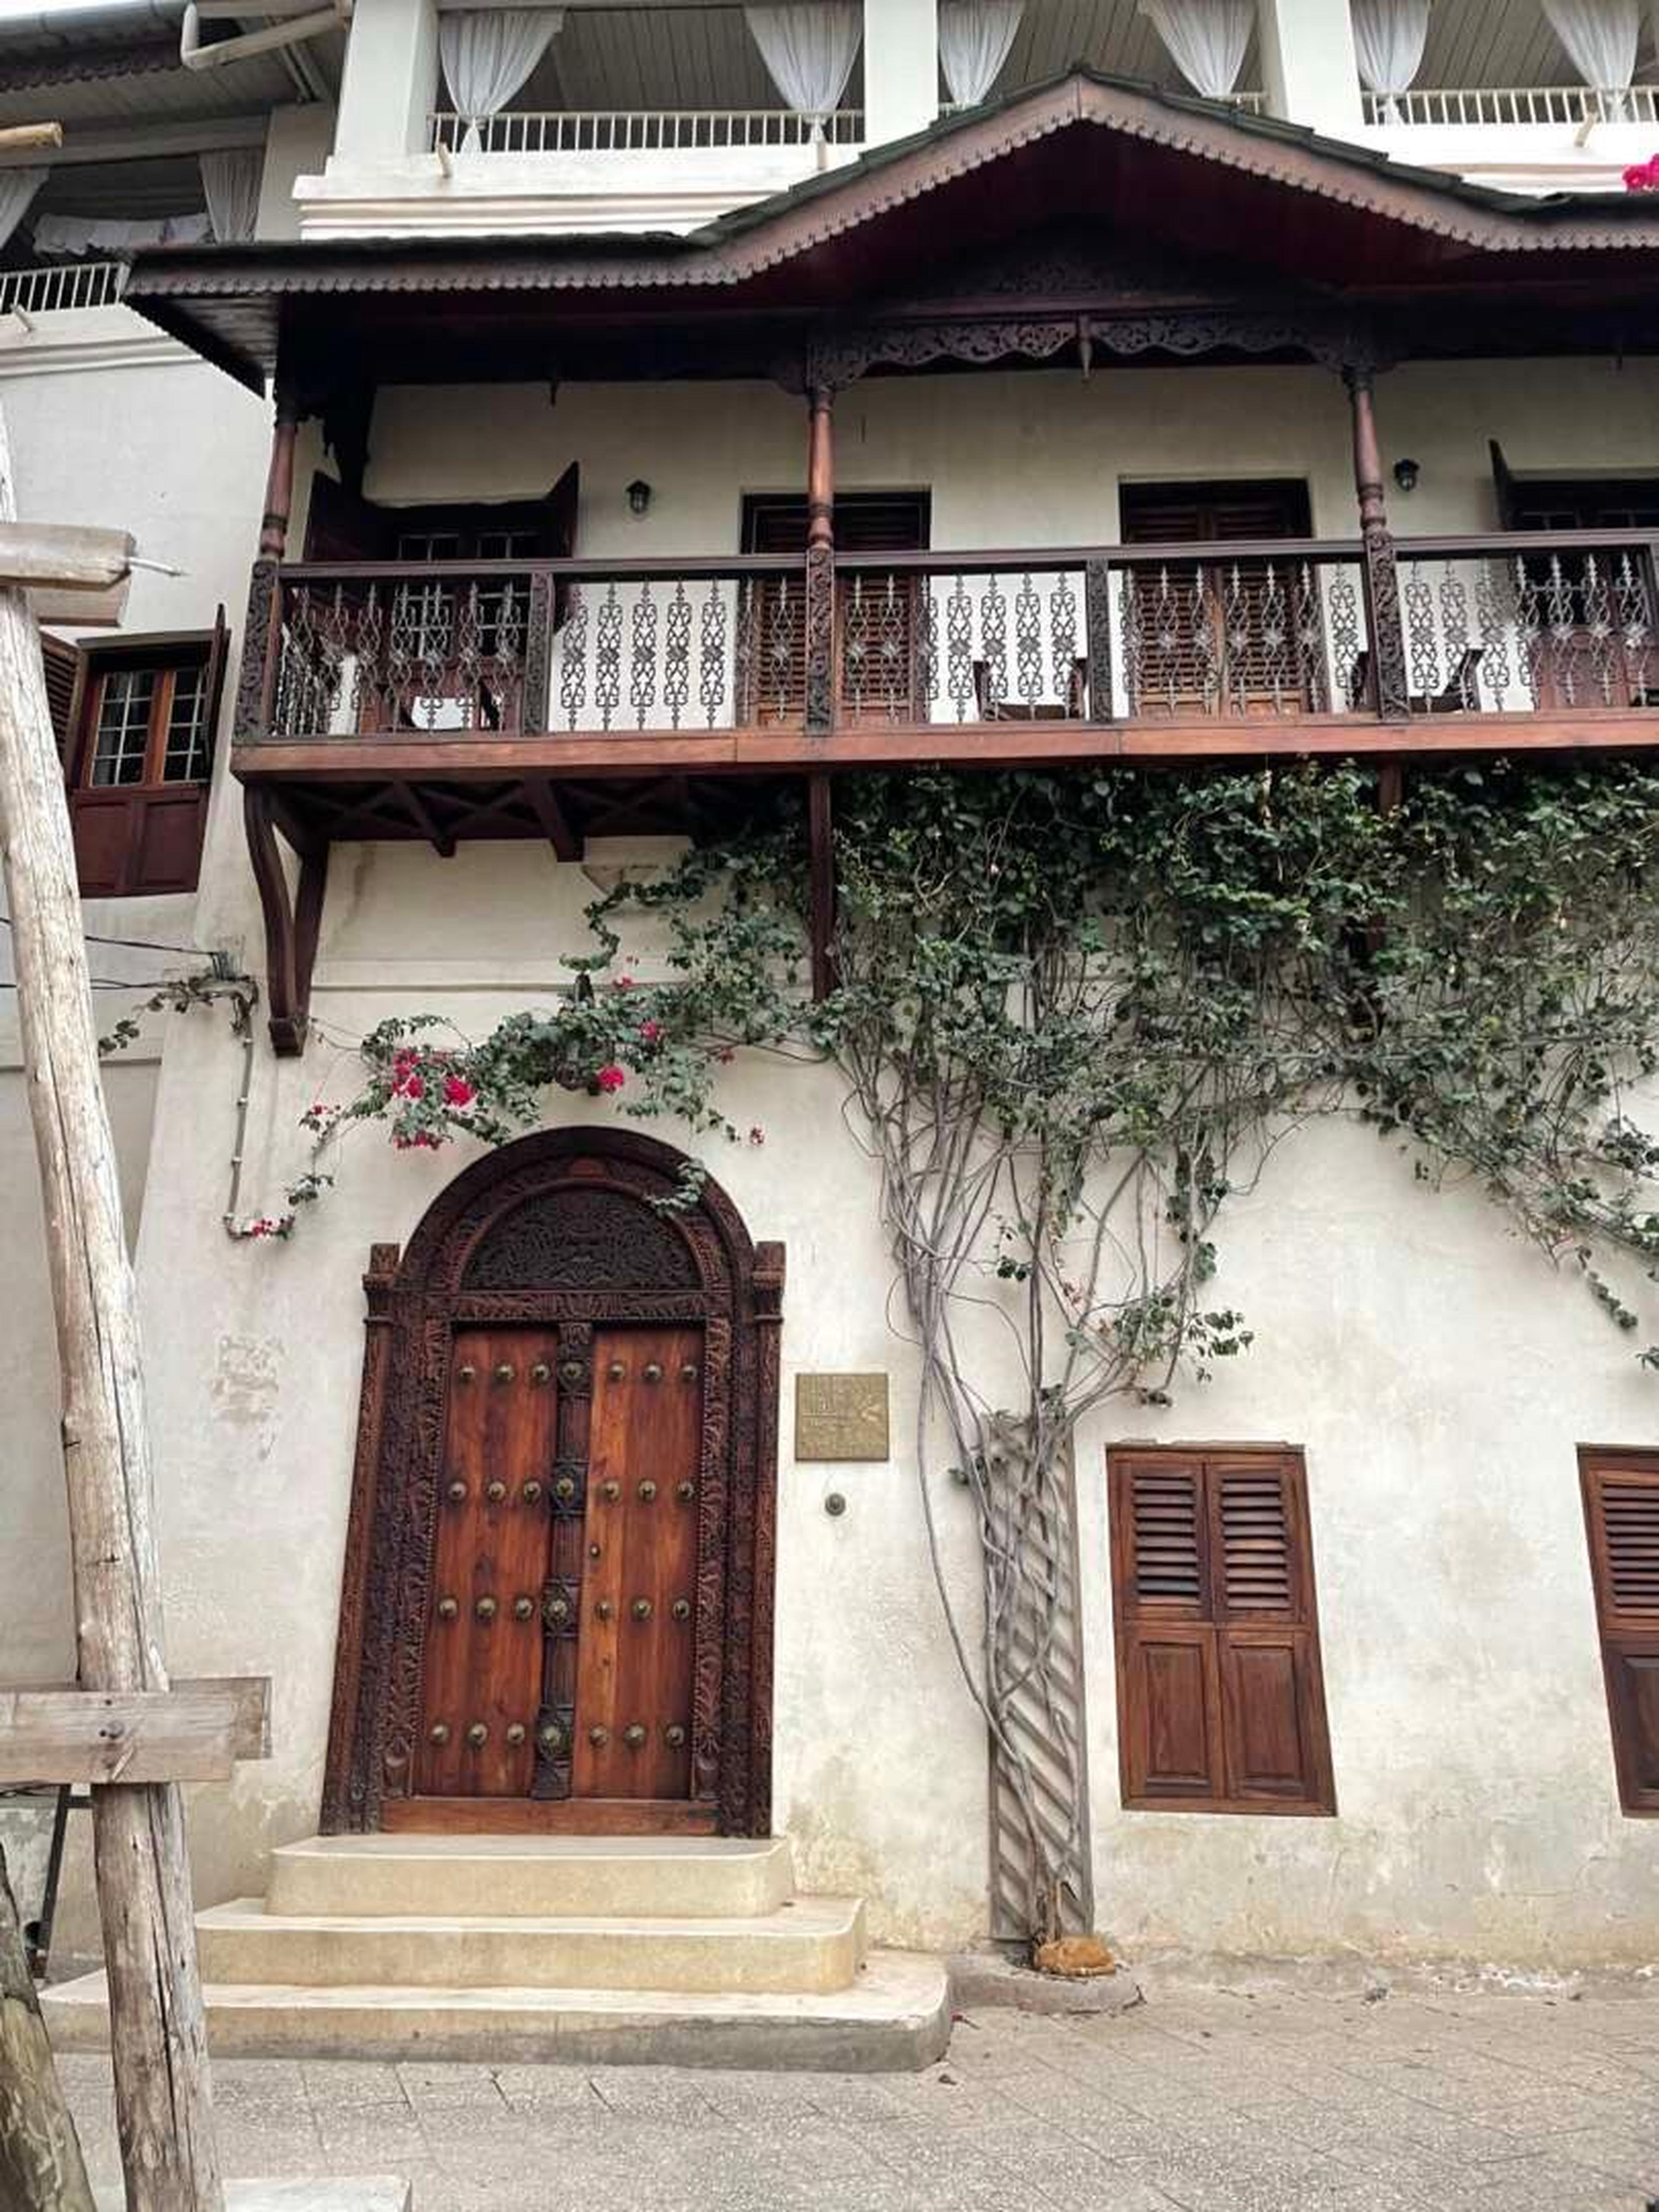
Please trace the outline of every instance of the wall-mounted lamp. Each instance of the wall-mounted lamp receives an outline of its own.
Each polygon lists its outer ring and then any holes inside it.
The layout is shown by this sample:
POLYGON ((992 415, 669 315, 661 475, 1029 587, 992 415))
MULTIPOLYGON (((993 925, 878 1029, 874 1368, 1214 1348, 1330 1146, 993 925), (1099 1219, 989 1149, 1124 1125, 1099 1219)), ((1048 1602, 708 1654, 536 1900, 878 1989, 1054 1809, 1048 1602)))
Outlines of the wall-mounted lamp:
POLYGON ((653 498, 653 487, 646 480, 635 478, 627 488, 626 495, 630 513, 635 519, 643 519, 648 512, 653 498))
POLYGON ((1420 464, 1413 458, 1401 458, 1394 466, 1393 474, 1395 483, 1402 494, 1410 494, 1417 487, 1420 475, 1420 464))

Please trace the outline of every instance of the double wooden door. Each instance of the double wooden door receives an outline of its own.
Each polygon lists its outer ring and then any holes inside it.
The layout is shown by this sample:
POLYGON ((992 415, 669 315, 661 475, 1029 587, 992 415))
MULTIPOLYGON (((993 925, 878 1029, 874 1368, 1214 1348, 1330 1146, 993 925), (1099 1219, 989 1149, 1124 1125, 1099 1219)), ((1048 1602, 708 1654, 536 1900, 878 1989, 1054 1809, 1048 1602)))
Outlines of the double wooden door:
POLYGON ((401 1806, 398 1826, 673 1826, 676 1808, 691 1814, 693 1700, 698 1620, 699 1504, 703 1429, 704 1333, 698 1326, 594 1328, 590 1358, 572 1358, 555 1330, 503 1327, 458 1328, 451 1346, 445 1434, 432 1541, 412 1794, 401 1806))

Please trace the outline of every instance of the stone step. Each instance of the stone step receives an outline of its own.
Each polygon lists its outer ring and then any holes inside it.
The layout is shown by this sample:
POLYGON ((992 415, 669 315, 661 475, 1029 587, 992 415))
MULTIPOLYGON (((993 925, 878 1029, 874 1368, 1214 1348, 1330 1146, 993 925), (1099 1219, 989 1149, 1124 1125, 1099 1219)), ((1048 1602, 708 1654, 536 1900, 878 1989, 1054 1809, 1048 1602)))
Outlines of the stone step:
POLYGON ((323 1837, 277 1848, 272 1856, 268 1901, 271 1912, 291 1917, 331 1913, 361 1917, 735 1917, 773 1913, 793 1895, 793 1857, 787 1839, 522 1838, 425 1834, 323 1837))
MULTIPOLYGON (((847 1990, 819 1995, 686 1994, 588 1989, 227 1986, 209 1982, 204 1992, 210 2047, 217 2055, 508 2063, 645 2063, 772 2070, 900 2071, 925 2068, 942 2054, 950 2039, 951 2011, 946 1974, 934 1958, 878 1950, 847 1990)), ((107 1996, 101 1972, 42 1990, 41 2000, 52 2041, 58 2051, 101 2051, 108 2048, 107 1996)))
POLYGON ((851 1985, 866 1952, 862 1901, 812 1897, 745 1918, 667 1917, 295 1916, 272 1913, 259 1899, 239 1900, 197 1915, 202 1978, 214 1983, 315 1987, 374 1984, 464 1989, 502 1986, 696 1993, 829 1993, 851 1985))

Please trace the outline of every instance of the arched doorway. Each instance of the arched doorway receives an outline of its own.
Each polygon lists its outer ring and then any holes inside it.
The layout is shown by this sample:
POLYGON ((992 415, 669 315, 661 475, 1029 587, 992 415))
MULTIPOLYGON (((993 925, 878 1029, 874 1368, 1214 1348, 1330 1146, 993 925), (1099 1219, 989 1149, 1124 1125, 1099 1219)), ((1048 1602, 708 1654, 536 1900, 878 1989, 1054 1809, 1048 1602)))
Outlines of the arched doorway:
POLYGON ((321 1826, 326 1833, 386 1828, 512 1832, 768 1834, 770 1825, 770 1702, 781 1245, 752 1245, 735 1207, 712 1180, 686 1205, 681 1153, 627 1132, 569 1129, 532 1135, 473 1164, 435 1200, 404 1251, 375 1245, 366 1279, 368 1330, 321 1826))

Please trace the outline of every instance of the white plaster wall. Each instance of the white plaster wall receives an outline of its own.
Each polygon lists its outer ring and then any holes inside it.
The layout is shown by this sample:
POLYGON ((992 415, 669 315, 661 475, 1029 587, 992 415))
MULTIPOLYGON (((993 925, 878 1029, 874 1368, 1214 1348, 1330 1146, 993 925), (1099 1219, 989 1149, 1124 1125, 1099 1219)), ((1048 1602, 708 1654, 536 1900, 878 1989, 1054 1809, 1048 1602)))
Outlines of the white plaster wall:
MULTIPOLYGON (((1659 1826, 1620 1819, 1613 1784, 1571 1447, 1578 1441, 1651 1442, 1654 1401, 1619 1338, 1473 1196, 1430 1198, 1364 1133, 1327 1127, 1297 1138, 1229 1224, 1223 1292, 1249 1309, 1260 1340, 1246 1363, 1164 1416, 1136 1414, 1122 1433, 1293 1440, 1307 1446, 1340 1815, 1334 1822, 1119 1814, 1101 1426, 1079 1455, 1101 1924, 1127 1947, 1468 1954, 1523 1965, 1651 1958, 1659 1826)), ((864 1888, 886 1938, 945 1944, 982 1928, 985 1823, 983 1741, 950 1654, 928 1570, 908 1446, 915 1370, 886 1322, 889 1272, 874 1231, 872 1188, 827 1075, 745 1060, 726 1088, 732 1119, 769 1137, 711 1158, 755 1234, 788 1243, 778 1627, 777 1803, 813 1885, 864 1888), (794 1370, 885 1366, 893 1373, 893 1462, 836 1472, 791 1463, 794 1370), (832 1486, 851 1501, 841 1522, 822 1510, 832 1486)), ((362 1349, 361 1273, 370 1242, 404 1238, 462 1157, 398 1156, 367 1137, 289 1247, 230 1246, 219 1225, 240 1061, 222 1024, 194 1016, 169 1028, 138 1254, 156 1429, 173 1655, 180 1668, 274 1674, 276 1756, 195 1798, 192 1831, 204 1901, 258 1889, 266 1848, 315 1824, 362 1349)), ((837 462, 844 486, 930 486, 937 545, 1109 541, 1123 478, 1305 473, 1319 532, 1352 532, 1346 412, 1339 385, 1321 372, 1258 368, 871 381, 840 403, 837 462)), ((582 462, 581 550, 596 554, 735 550, 742 491, 799 486, 805 436, 800 405, 768 386, 545 390, 386 392, 376 410, 368 492, 383 500, 523 495, 582 462), (629 519, 623 487, 641 474, 656 488, 647 521, 629 519)), ((349 1042, 387 1013, 435 1008, 470 1034, 556 988, 587 884, 527 845, 464 848, 447 862, 412 845, 335 852, 315 1005, 324 1035, 297 1065, 258 1056, 247 1148, 247 1205, 271 1208, 306 1154, 298 1114, 350 1085, 349 1042)), ((1423 483, 1395 524, 1422 532, 1492 526, 1486 440, 1498 435, 1516 468, 1647 467, 1659 447, 1659 381, 1648 364, 1570 363, 1402 369, 1382 387, 1384 450, 1419 459, 1423 483)), ((206 483, 169 520, 199 532, 201 572, 236 609, 261 483, 263 432, 236 432, 222 471, 239 519, 228 528, 206 483)), ((239 825, 220 791, 196 918, 199 942, 258 945, 239 825)), ((972 1534, 954 1490, 940 1503, 951 1572, 973 1611, 972 1534)), ((79 511, 105 520, 121 482, 77 457, 79 511)))

